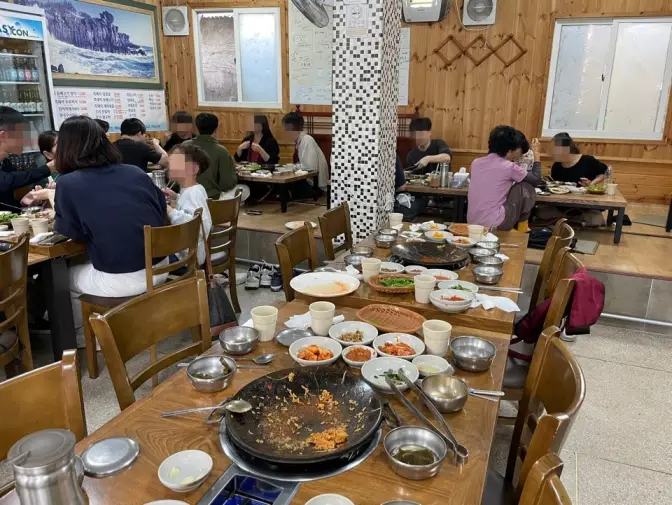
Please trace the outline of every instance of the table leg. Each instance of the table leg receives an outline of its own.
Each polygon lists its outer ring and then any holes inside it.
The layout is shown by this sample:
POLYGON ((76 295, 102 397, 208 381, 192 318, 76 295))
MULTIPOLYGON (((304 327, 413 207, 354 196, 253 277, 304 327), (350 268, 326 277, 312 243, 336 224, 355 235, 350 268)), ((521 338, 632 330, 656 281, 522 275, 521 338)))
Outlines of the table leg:
POLYGON ((456 201, 456 219, 458 223, 462 223, 466 222, 464 213, 466 198, 462 196, 457 196, 456 201))
POLYGON ((50 325, 53 351, 55 361, 61 360, 63 351, 77 348, 76 338, 71 301, 68 270, 65 258, 60 257, 41 263, 41 271, 44 280, 47 308, 50 325))
POLYGON ((287 184, 280 184, 279 192, 281 207, 281 212, 286 214, 289 200, 289 192, 287 184))
POLYGON ((320 189, 318 185, 318 176, 317 176, 313 178, 313 201, 317 201, 319 197, 320 189))
POLYGON ((668 213, 666 225, 666 232, 668 232, 672 231, 672 202, 671 200, 670 207, 668 213))
POLYGON ((614 236, 614 243, 619 245, 620 241, 622 232, 623 223, 625 212, 625 208, 621 206, 618 210, 616 221, 616 226, 614 236))
POLYGON ((607 226, 611 226, 614 222, 614 210, 615 209, 612 208, 608 209, 607 222, 607 226))

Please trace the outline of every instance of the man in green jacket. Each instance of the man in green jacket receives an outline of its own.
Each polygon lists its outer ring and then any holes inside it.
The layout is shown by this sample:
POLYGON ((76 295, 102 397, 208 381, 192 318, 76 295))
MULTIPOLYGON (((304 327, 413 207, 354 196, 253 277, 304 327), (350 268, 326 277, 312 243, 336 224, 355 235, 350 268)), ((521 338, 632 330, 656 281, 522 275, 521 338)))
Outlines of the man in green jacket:
POLYGON ((210 159, 209 169, 197 176, 197 182, 205 188, 208 198, 219 199, 222 193, 232 191, 237 185, 237 176, 233 160, 227 149, 218 143, 213 135, 218 127, 218 118, 213 113, 199 113, 195 120, 195 124, 198 130, 199 134, 195 139, 185 142, 185 144, 192 144, 197 146, 207 153, 210 159))

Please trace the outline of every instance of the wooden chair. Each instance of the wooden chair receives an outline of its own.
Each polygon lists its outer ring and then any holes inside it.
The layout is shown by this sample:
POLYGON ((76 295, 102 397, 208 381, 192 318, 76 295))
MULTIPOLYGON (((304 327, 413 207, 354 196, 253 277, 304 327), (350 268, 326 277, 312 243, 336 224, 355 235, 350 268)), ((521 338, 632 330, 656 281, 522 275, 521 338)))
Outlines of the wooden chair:
POLYGON ((317 267, 317 257, 316 246, 312 228, 308 223, 301 227, 284 234, 276 242, 276 249, 283 279, 283 288, 288 302, 294 300, 294 291, 290 285, 293 274, 294 267, 306 260, 309 262, 309 267, 311 270, 317 267))
POLYGON ((550 452, 559 453, 565 441, 585 397, 585 379, 577 360, 559 337, 560 329, 552 326, 543 332, 537 344, 521 400, 511 443, 504 482, 495 475, 489 474, 484 503, 492 504, 501 503, 517 503, 532 466, 541 458, 550 452), (514 476, 517 471, 518 478, 514 485, 514 476))
POLYGON ((539 297, 544 293, 548 280, 552 273, 553 267, 558 253, 562 248, 569 247, 575 236, 573 228, 567 224, 567 219, 562 218, 556 223, 552 236, 549 240, 544 251, 535 282, 531 297, 530 306, 531 310, 544 300, 539 297))
POLYGON ((557 455, 553 454, 548 454, 536 462, 531 468, 518 505, 572 505, 566 490, 560 478, 563 467, 563 463, 557 455))
POLYGON ((134 391, 149 379, 168 367, 190 356, 202 354, 211 347, 210 325, 207 296, 207 284, 204 272, 199 270, 195 277, 167 284, 146 294, 134 298, 102 315, 94 313, 90 318, 90 322, 99 341, 121 409, 125 409, 135 402, 134 391), (185 329, 192 329, 193 343, 151 364, 134 377, 129 377, 125 365, 130 359, 169 337, 185 329))
MULTIPOLYGON (((202 210, 198 209, 191 221, 182 224, 159 227, 144 226, 145 262, 147 292, 150 293, 155 289, 152 277, 172 272, 182 267, 186 268, 185 273, 179 276, 178 280, 195 276, 198 267, 197 252, 199 235, 201 231, 201 218, 202 210), (153 259, 167 257, 186 250, 188 252, 181 261, 156 267, 153 263, 153 259)), ((82 305, 83 327, 85 339, 87 361, 90 378, 97 378, 99 374, 97 359, 95 335, 89 322, 91 315, 95 313, 103 313, 130 300, 135 297, 105 297, 83 294, 79 299, 82 305)), ((150 349, 150 360, 155 361, 155 349, 150 349)))
POLYGON ((221 258, 211 260, 212 266, 212 274, 228 272, 230 293, 234 309, 237 313, 241 312, 236 285, 236 242, 239 212, 241 203, 241 197, 239 192, 233 199, 223 200, 208 200, 208 208, 211 215, 213 226, 207 242, 211 257, 215 255, 222 254, 221 258))
POLYGON ((60 428, 72 431, 78 441, 87 436, 81 387, 76 350, 65 350, 61 361, 51 364, 10 379, 0 384, 0 403, 4 413, 0 418, 0 460, 5 459, 11 446, 24 436, 39 430, 60 428))
POLYGON ((0 314, 4 314, 4 318, 0 318, 0 366, 6 367, 7 377, 15 375, 15 362, 20 361, 24 372, 33 370, 33 363, 27 318, 27 301, 26 297, 27 285, 27 272, 29 245, 29 234, 24 234, 19 240, 18 244, 7 251, 0 254, 0 314))
POLYGON ((340 205, 326 212, 318 218, 325 252, 327 260, 335 260, 335 253, 342 251, 351 249, 353 245, 352 230, 350 216, 349 205, 347 201, 340 205), (344 234, 344 243, 334 249, 333 240, 344 234))

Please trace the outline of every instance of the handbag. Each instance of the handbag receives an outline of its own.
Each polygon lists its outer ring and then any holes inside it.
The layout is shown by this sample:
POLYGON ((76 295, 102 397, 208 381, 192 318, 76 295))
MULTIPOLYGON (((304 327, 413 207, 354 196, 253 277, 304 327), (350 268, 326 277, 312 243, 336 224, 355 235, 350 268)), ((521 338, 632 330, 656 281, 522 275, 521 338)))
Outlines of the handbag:
POLYGON ((207 294, 210 320, 211 336, 216 337, 226 328, 233 326, 237 326, 238 322, 234 311, 224 288, 216 282, 214 277, 211 257, 209 248, 207 242, 207 234, 201 221, 201 232, 203 233, 206 259, 207 289, 207 294))

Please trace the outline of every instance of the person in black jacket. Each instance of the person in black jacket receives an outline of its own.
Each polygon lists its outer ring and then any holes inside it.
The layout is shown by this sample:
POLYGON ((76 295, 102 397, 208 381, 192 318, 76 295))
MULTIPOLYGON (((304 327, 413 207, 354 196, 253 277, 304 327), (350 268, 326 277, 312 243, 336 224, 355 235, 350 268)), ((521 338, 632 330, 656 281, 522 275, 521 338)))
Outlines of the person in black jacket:
POLYGON ((264 115, 255 115, 253 130, 243 141, 239 146, 234 156, 236 161, 246 161, 261 164, 278 164, 279 160, 279 146, 270 129, 267 117, 264 115))
POLYGON ((32 185, 50 176, 51 168, 45 165, 41 167, 17 171, 8 157, 12 154, 23 154, 24 142, 24 118, 21 113, 9 107, 1 106, 0 111, 0 211, 14 211, 21 203, 14 198, 14 191, 25 186, 32 185))

